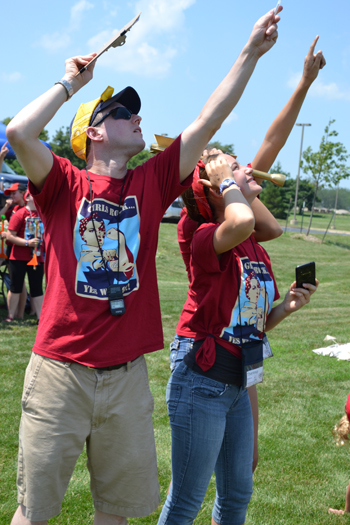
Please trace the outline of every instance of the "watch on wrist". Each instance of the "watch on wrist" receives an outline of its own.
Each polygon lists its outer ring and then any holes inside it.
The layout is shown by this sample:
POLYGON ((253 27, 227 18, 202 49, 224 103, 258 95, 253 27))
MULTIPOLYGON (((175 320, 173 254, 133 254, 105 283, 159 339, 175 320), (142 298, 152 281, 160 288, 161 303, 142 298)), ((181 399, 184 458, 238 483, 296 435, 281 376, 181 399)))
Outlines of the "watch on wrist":
POLYGON ((25 247, 28 247, 29 246, 29 242, 27 239, 25 242, 25 247))
POLYGON ((240 189, 237 183, 234 179, 229 178, 225 178, 220 185, 220 193, 222 196, 223 191, 228 188, 232 185, 236 185, 238 187, 239 191, 240 189))
POLYGON ((72 85, 67 81, 65 79, 61 79, 61 80, 55 83, 56 86, 56 84, 60 84, 65 88, 67 95, 67 101, 73 96, 74 92, 72 85))

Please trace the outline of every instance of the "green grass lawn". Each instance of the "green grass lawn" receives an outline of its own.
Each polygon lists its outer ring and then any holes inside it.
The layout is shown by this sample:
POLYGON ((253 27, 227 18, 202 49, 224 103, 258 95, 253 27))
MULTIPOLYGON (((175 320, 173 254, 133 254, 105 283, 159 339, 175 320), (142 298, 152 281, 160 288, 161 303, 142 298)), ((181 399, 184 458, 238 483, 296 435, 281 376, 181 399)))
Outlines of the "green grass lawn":
MULTIPOLYGON (((349 324, 349 289, 350 275, 349 254, 350 244, 309 242, 287 233, 276 240, 265 244, 271 258, 281 297, 294 279, 295 266, 312 260, 316 261, 317 276, 321 284, 311 303, 278 326, 268 337, 275 356, 265 362, 263 383, 258 386, 260 412, 259 445, 260 460, 254 478, 254 493, 248 510, 247 525, 317 525, 339 523, 350 523, 350 517, 328 516, 327 507, 344 507, 346 488, 350 478, 349 448, 335 446, 331 433, 332 427, 343 414, 345 401, 350 388, 350 363, 316 355, 311 350, 325 345, 323 339, 328 334, 337 337, 339 344, 350 341, 349 324)), ((176 224, 162 224, 157 259, 158 274, 164 333, 165 349, 147 356, 151 387, 155 400, 154 423, 157 447, 160 488, 163 504, 171 475, 170 462, 170 433, 165 401, 165 389, 169 374, 169 344, 173 337, 187 290, 187 279, 176 241, 176 224)), ((0 525, 8 525, 16 506, 16 469, 17 437, 20 414, 20 401, 24 372, 35 336, 36 326, 30 317, 26 321, 0 327, 0 419, 1 423, 0 446, 0 525)), ((85 456, 81 455, 65 498, 61 515, 51 520, 51 524, 90 524, 93 516, 85 456)), ((212 479, 203 507, 196 521, 196 525, 209 525, 216 481, 212 479)), ((161 507, 149 518, 129 520, 131 524, 156 524, 161 507)), ((5 317, 5 310, 0 310, 1 317, 5 317)))

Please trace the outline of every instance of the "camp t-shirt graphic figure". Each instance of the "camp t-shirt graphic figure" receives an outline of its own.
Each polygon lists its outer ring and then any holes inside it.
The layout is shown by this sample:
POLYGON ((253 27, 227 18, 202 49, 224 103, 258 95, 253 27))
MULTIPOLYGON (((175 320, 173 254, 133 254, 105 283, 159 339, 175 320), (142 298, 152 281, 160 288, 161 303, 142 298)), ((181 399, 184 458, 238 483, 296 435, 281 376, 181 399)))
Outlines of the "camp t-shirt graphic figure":
POLYGON ((236 303, 232 312, 231 321, 230 326, 223 329, 221 337, 235 344, 240 345, 242 337, 244 343, 263 338, 264 327, 264 323, 269 312, 271 311, 274 298, 274 283, 264 263, 260 262, 253 262, 246 258, 241 258, 241 278, 239 298, 236 303))
POLYGON ((93 205, 87 200, 83 199, 77 218, 75 229, 74 251, 77 259, 76 290, 77 295, 99 299, 107 299, 107 287, 111 284, 121 284, 125 296, 138 289, 139 283, 136 265, 136 261, 140 242, 140 221, 136 196, 128 196, 119 212, 119 205, 102 199, 93 199, 93 205))

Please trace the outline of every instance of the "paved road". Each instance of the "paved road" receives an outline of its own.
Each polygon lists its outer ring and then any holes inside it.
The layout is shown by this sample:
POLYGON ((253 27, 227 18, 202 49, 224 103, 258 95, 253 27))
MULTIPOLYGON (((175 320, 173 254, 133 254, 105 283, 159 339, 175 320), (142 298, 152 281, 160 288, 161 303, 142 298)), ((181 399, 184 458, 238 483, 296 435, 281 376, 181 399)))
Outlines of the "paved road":
MULTIPOLYGON (((350 236, 350 232, 338 230, 329 229, 326 235, 330 234, 330 235, 334 234, 339 235, 350 236)), ((326 230, 318 229, 311 229, 310 232, 312 234, 324 234, 326 230)), ((300 233, 300 226, 299 228, 295 227, 290 227, 288 226, 286 231, 291 232, 300 233)), ((307 229, 305 228, 304 227, 301 233, 305 233, 306 235, 307 229)), ((282 230, 285 231, 285 225, 282 230)))

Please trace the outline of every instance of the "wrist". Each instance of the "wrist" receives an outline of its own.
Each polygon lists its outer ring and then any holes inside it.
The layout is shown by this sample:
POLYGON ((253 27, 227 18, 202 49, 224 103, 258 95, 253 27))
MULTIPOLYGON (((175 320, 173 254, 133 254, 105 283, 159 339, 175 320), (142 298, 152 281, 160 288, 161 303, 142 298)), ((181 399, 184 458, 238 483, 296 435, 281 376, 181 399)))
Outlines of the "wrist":
POLYGON ((239 190, 240 192, 240 189, 237 183, 233 178, 227 177, 221 182, 219 190, 221 195, 223 195, 225 191, 226 191, 229 189, 235 188, 239 190))
POLYGON ((76 93, 77 89, 75 89, 75 84, 73 79, 68 79, 65 75, 64 77, 55 83, 55 85, 60 85, 65 92, 67 98, 66 99, 67 101, 76 93))

